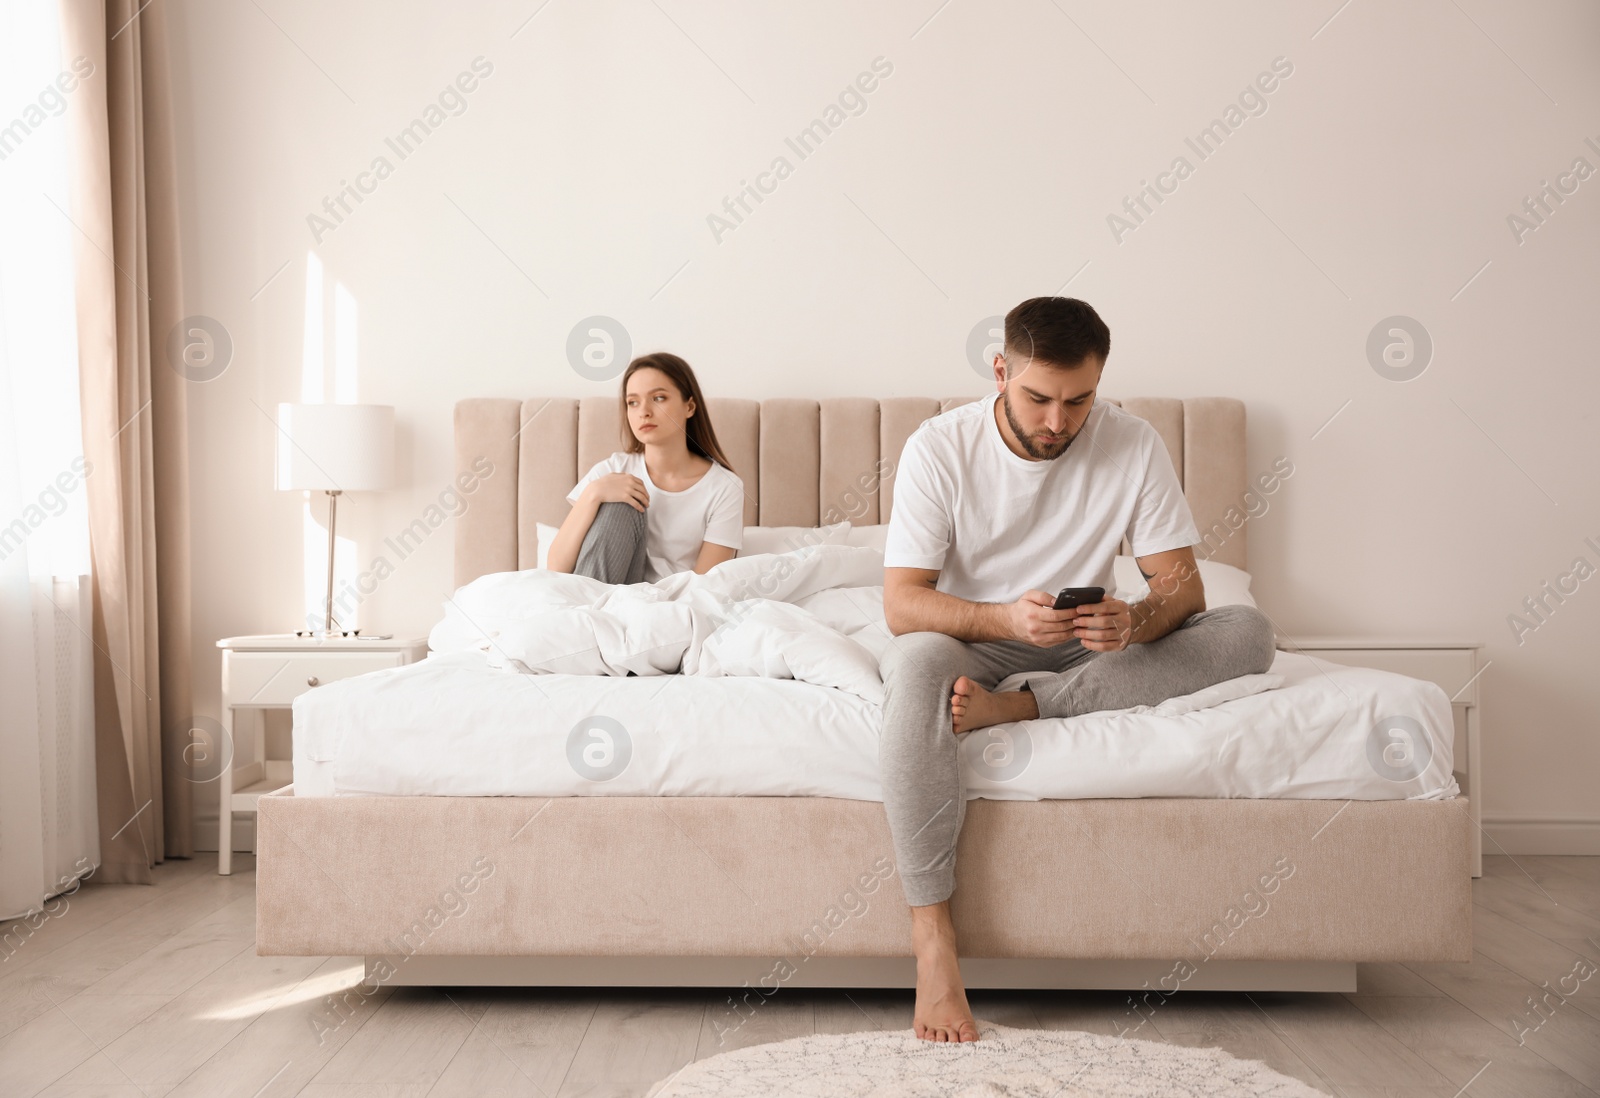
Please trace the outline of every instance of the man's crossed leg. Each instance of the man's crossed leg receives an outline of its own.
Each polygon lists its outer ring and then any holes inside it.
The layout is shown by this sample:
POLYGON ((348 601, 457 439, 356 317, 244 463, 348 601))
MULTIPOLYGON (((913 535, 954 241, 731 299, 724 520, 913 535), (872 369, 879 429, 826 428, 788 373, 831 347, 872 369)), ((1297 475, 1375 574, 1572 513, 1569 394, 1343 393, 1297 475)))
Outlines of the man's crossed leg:
POLYGON ((1268 671, 1274 656, 1273 630, 1265 616, 1250 606, 1225 606, 1194 614, 1165 636, 1113 652, 1095 652, 1075 641, 1044 648, 1017 641, 965 642, 937 632, 913 632, 894 637, 880 665, 885 688, 880 754, 884 799, 902 885, 912 913, 918 975, 915 1021, 916 1035, 944 1041, 976 1040, 977 1034, 958 969, 955 934, 947 903, 954 889, 955 847, 966 810, 965 785, 956 733, 1004 721, 1069 716, 1159 703, 1237 676, 1268 671), (999 694, 989 693, 999 681, 1017 672, 1027 673, 1027 689, 999 694))

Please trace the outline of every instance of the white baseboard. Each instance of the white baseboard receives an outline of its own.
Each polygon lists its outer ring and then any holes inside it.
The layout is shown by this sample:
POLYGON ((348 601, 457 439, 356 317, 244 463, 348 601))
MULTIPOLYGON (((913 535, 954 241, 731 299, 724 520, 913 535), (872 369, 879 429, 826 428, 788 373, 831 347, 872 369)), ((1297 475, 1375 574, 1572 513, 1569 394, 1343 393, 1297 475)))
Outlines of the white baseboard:
MULTIPOLYGON (((219 844, 219 831, 216 814, 213 810, 208 817, 197 814, 193 817, 192 838, 195 851, 216 854, 219 844)), ((249 853, 254 849, 256 818, 253 814, 237 814, 234 819, 232 834, 232 844, 236 853, 249 853)))
POLYGON ((1500 854, 1521 855, 1567 855, 1600 856, 1600 818, 1485 815, 1482 822, 1485 835, 1484 856, 1500 854))

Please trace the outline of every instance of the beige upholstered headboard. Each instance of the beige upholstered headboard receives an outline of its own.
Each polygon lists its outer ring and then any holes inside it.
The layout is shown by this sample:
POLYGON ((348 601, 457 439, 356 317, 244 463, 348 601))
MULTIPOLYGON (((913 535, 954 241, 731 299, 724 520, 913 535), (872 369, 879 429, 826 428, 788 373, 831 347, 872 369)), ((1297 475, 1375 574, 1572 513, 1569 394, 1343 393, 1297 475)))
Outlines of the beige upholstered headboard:
MULTIPOLYGON (((924 419, 981 397, 918 398, 706 398, 717 436, 746 489, 746 525, 809 526, 846 519, 859 526, 889 522, 895 470, 904 441, 924 419)), ((488 573, 534 567, 536 547, 535 523, 558 525, 570 510, 564 496, 592 465, 621 448, 619 400, 611 394, 581 398, 480 398, 461 401, 455 408, 456 470, 479 478, 455 527, 455 580, 458 585, 488 573)), ((1227 524, 1226 513, 1245 505, 1245 406, 1234 398, 1129 398, 1110 401, 1153 423, 1165 442, 1203 540, 1195 555, 1246 568, 1244 523, 1227 524)))

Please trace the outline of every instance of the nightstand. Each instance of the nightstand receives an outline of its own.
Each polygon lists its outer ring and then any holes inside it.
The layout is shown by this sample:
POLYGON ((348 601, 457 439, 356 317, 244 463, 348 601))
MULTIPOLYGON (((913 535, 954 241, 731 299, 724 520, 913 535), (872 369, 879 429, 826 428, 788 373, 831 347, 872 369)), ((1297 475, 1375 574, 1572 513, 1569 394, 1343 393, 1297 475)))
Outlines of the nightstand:
MULTIPOLYGON (((225 744, 238 745, 234 727, 240 711, 290 708, 295 697, 326 683, 421 660, 427 653, 427 639, 372 639, 360 637, 301 637, 290 634, 234 637, 217 641, 222 653, 222 721, 225 744)), ((258 796, 292 783, 292 761, 265 759, 263 722, 258 712, 253 719, 253 761, 235 770, 234 752, 229 751, 220 772, 219 833, 219 874, 231 874, 233 813, 255 813, 258 796)))
POLYGON ((1471 854, 1474 877, 1482 877, 1481 764, 1479 729, 1479 678, 1489 664, 1479 664, 1480 642, 1409 638, 1383 639, 1340 637, 1279 638, 1279 649, 1306 654, 1337 663, 1388 671, 1436 683, 1451 700, 1455 727, 1454 776, 1468 798, 1473 827, 1471 854))

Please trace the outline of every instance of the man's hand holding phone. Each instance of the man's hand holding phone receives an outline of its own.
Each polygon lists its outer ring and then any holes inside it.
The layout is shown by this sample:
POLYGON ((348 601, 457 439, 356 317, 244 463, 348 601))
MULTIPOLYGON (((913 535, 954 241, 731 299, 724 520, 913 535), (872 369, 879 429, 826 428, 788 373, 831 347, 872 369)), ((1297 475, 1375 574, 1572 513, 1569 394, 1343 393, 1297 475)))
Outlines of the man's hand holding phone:
POLYGON ((1052 647, 1077 639, 1086 648, 1096 651, 1118 651, 1128 647, 1132 633, 1131 607, 1120 599, 1105 597, 1103 588, 1066 588, 1057 597, 1038 590, 1028 591, 1010 607, 1013 638, 1038 647, 1052 647))
POLYGON ((1056 610, 1073 610, 1077 615, 1073 623, 1073 635, 1086 648, 1096 651, 1116 651, 1126 647, 1131 639, 1131 612, 1128 604, 1115 598, 1107 599, 1103 587, 1068 587, 1060 591, 1053 605, 1056 610))

